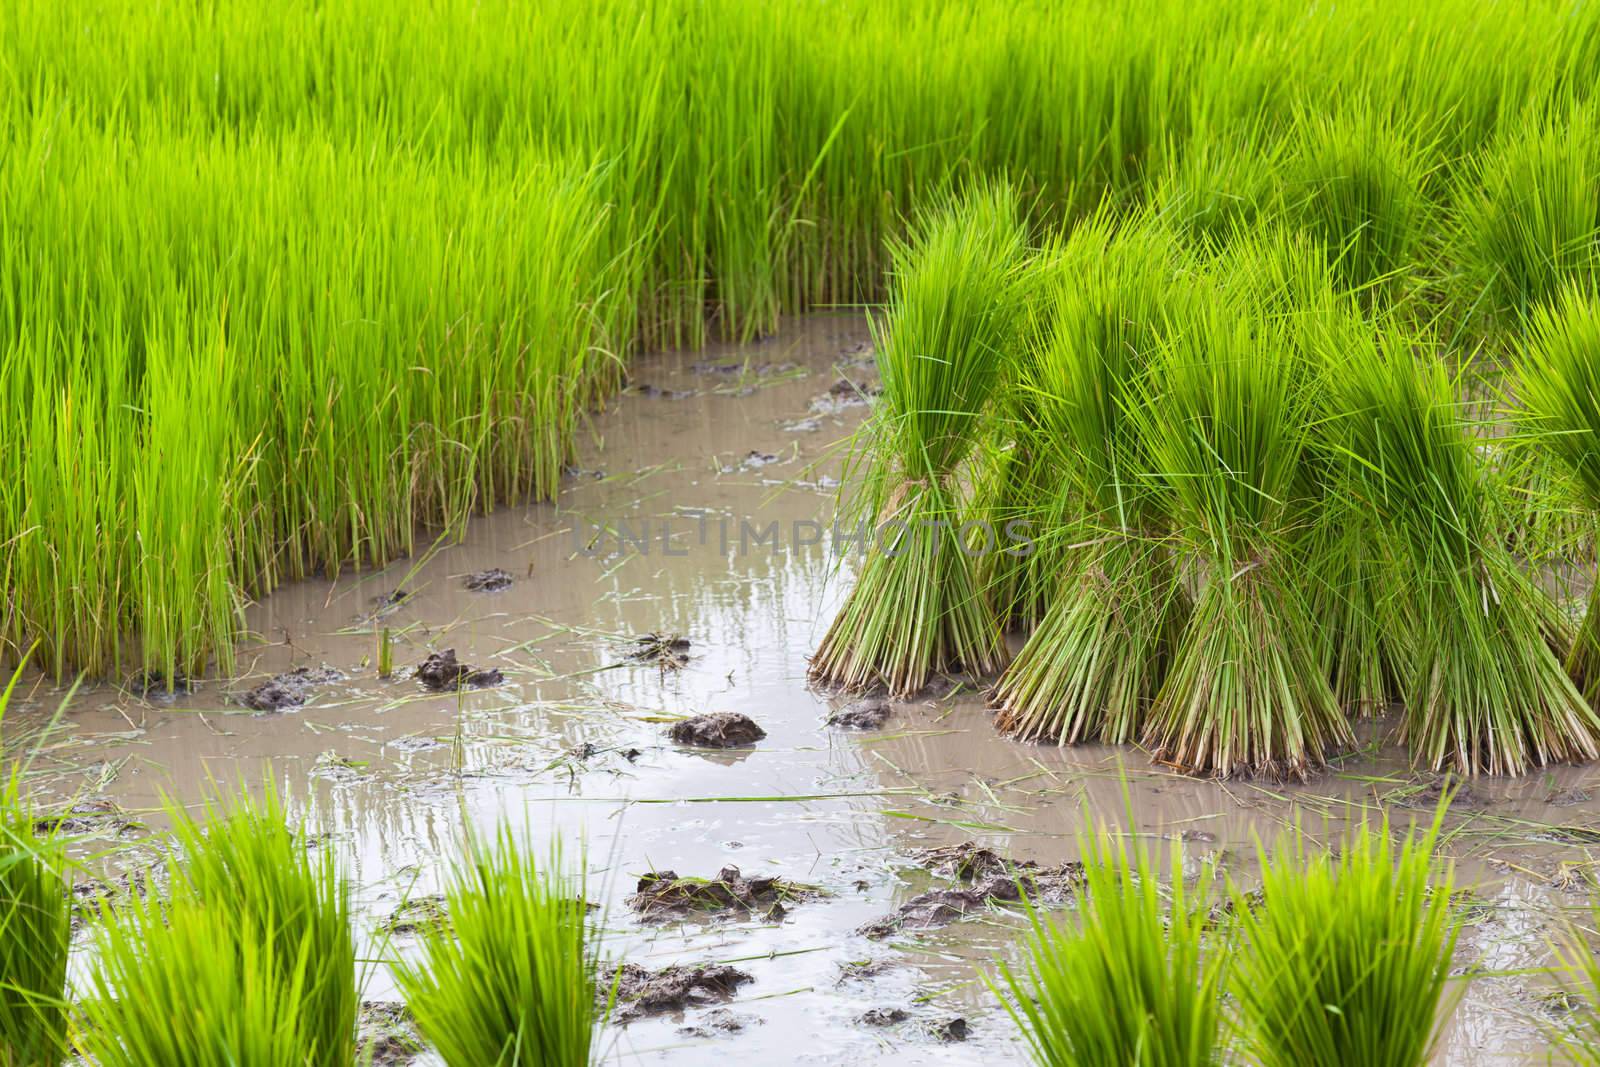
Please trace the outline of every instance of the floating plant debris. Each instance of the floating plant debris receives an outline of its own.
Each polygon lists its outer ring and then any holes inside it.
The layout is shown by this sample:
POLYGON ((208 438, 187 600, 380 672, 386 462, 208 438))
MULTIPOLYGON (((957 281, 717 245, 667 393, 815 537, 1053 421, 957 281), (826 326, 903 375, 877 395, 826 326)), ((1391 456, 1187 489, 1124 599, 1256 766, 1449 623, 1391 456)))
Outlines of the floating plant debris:
POLYGON ((496 567, 468 574, 462 582, 467 590, 477 592, 497 592, 510 587, 514 582, 513 576, 503 569, 496 567))
POLYGON ((690 639, 677 634, 651 632, 634 639, 629 655, 631 660, 653 664, 669 670, 681 669, 689 663, 690 639))

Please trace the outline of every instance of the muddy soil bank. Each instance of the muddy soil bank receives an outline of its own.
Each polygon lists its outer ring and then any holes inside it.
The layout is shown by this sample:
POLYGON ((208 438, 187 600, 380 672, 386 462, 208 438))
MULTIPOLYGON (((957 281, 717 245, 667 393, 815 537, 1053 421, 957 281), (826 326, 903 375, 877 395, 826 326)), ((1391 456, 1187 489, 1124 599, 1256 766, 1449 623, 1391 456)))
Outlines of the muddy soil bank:
MULTIPOLYGON (((32 788, 43 805, 98 814, 98 840, 134 843, 113 865, 136 871, 150 855, 137 842, 160 829, 160 795, 197 803, 212 782, 273 780, 316 825, 319 847, 339 850, 357 886, 363 949, 411 952, 412 940, 383 933, 405 902, 431 899, 466 827, 513 819, 539 844, 559 833, 586 864, 586 895, 601 907, 608 956, 654 975, 672 967, 732 967, 750 979, 637 1017, 606 1035, 608 1059, 618 1063, 699 1064, 714 1056, 763 1063, 983 1064, 1021 1060, 1019 1038, 976 974, 997 955, 1012 952, 1021 926, 991 882, 998 863, 1056 875, 1068 908, 1075 833, 1086 810, 1112 827, 1180 844, 1185 865, 1219 864, 1248 881, 1256 845, 1295 824, 1333 845, 1348 822, 1384 807, 1398 819, 1430 817, 1437 780, 1412 773, 1372 724, 1367 747, 1305 786, 1197 781, 1161 772, 1134 749, 1035 747, 996 736, 980 697, 969 690, 869 707, 807 689, 805 663, 847 587, 852 547, 835 557, 830 536, 843 442, 859 423, 876 388, 863 318, 842 314, 798 320, 764 343, 639 360, 629 390, 597 418, 557 502, 476 519, 466 541, 380 571, 287 587, 253 608, 240 678, 200 680, 167 704, 125 687, 84 690, 42 747, 32 788), (712 880, 731 867, 746 886, 779 879, 807 890, 773 908, 695 909, 645 918, 627 903, 653 871, 712 880), (722 749, 673 741, 674 724, 715 712, 747 717, 763 732, 756 744, 722 749), (499 672, 499 684, 426 686, 412 670, 449 650, 471 670, 499 672), (926 851, 971 843, 990 850, 980 870, 926 851), (933 923, 883 921, 958 898, 967 905, 933 923), (394 675, 377 677, 379 632, 390 631, 394 675), (247 698, 275 680, 294 699, 257 701, 247 698)), ((1473 898, 1461 959, 1507 973, 1545 964, 1550 921, 1591 901, 1600 779, 1594 768, 1562 768, 1516 781, 1478 781, 1452 818, 1451 850, 1473 898)), ((1508 977, 1477 981, 1449 1024, 1439 1063, 1543 1063, 1544 986, 1535 978, 1508 977)), ((30 686, 6 737, 41 729, 57 699, 42 683, 30 686)), ((381 967, 362 996, 376 1003, 398 999, 381 967)))

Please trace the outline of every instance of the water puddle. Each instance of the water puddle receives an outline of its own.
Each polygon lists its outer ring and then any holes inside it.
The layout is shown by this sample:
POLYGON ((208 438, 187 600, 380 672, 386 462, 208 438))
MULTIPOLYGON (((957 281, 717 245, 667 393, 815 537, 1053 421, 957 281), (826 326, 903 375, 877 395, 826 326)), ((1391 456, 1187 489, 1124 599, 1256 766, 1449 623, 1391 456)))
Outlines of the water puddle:
MULTIPOLYGON (((807 689, 806 663, 848 585, 850 543, 839 571, 831 527, 844 444, 875 392, 866 322, 857 315, 810 316, 763 343, 639 359, 628 390, 598 416, 557 502, 476 519, 466 541, 378 571, 286 587, 250 609, 246 675, 161 702, 115 687, 82 690, 36 762, 38 799, 59 808, 72 799, 124 841, 158 827, 162 794, 196 803, 211 784, 271 778, 305 808, 357 881, 366 954, 401 950, 465 830, 510 818, 540 842, 559 834, 588 871, 588 897, 604 909, 608 956, 651 970, 708 963, 747 973, 749 980, 685 982, 687 1007, 608 1030, 609 1059, 625 1063, 698 1064, 713 1055, 760 1063, 1015 1063, 1024 1053, 1014 1027, 982 980, 995 957, 1014 951, 1017 916, 981 899, 951 922, 874 925, 927 891, 972 885, 928 870, 918 850, 976 841, 1011 859, 1055 867, 1071 863, 1082 812, 1149 837, 1179 840, 1186 865, 1222 864, 1248 881, 1255 847, 1297 821, 1320 840, 1381 804, 1401 820, 1431 815, 1430 778, 1409 772, 1399 751, 1372 746, 1305 787, 1195 781, 1153 769, 1138 750, 1023 746, 995 735, 979 694, 964 691, 867 710, 807 689), (756 905, 633 911, 628 904, 648 874, 719 878, 728 867, 756 905), (746 716, 764 734, 752 744, 703 749, 671 741, 673 723, 705 712, 746 716), (414 675, 428 659, 448 676, 441 693, 414 675), (394 673, 379 678, 385 630, 394 673), (827 724, 841 710, 859 725, 827 724)), ((1460 881, 1475 887, 1461 961, 1511 973, 1546 964, 1551 918, 1588 906, 1600 789, 1593 769, 1563 768, 1522 780, 1477 782, 1450 821, 1460 881)), ((1454 1064, 1543 1062, 1539 1028, 1552 1020, 1540 980, 1513 975, 1477 981, 1451 1020, 1438 1061, 1454 1064)), ((7 730, 37 728, 60 697, 36 684, 7 730)), ((396 997, 380 967, 368 976, 368 1000, 396 997)))

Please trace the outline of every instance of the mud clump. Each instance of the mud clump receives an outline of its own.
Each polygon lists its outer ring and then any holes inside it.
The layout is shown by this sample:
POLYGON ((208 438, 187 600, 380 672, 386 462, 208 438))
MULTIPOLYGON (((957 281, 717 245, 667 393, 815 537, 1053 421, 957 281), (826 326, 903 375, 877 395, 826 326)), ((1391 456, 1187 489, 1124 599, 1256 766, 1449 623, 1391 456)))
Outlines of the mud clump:
POLYGON ((873 730, 880 729, 892 715, 892 709, 888 701, 878 698, 868 698, 856 701, 832 712, 827 721, 827 725, 847 729, 873 730))
POLYGON ((640 396, 653 399, 680 400, 686 399, 694 395, 692 390, 680 390, 664 388, 650 383, 639 383, 629 387, 628 391, 640 396))
POLYGON ((969 1026, 965 1019, 960 1016, 932 1024, 929 1029, 930 1035, 940 1042, 949 1043, 965 1041, 969 1034, 969 1026))
POLYGON ((669 730, 669 737, 674 743, 707 748, 731 748, 752 746, 767 736, 765 731, 748 716, 734 712, 714 712, 694 716, 674 723, 669 730))
POLYGON ((631 661, 654 664, 665 670, 679 670, 688 664, 691 645, 689 639, 677 634, 653 632, 635 638, 628 656, 631 661))
POLYGON ((908 1020, 911 1016, 907 1010, 897 1007, 877 1008, 870 1009, 858 1017, 857 1021, 863 1025, 877 1027, 885 1027, 899 1024, 908 1020))
POLYGON ((475 669, 458 661, 453 647, 428 656, 415 672, 415 677, 425 687, 431 690, 443 692, 464 688, 484 688, 499 685, 505 680, 499 669, 475 669))
POLYGON ((923 850, 917 854, 919 863, 933 873, 970 884, 960 888, 936 888, 913 897, 893 913, 862 926, 858 932, 872 939, 881 939, 903 930, 925 930, 944 926, 995 905, 1020 901, 1025 894, 1033 903, 1061 903, 1083 882, 1082 864, 1072 863, 1046 867, 1031 861, 1011 861, 989 849, 969 843, 960 845, 923 850))
POLYGON ((143 824, 129 819, 115 802, 103 798, 77 801, 64 811, 39 817, 34 824, 34 832, 42 837, 57 834, 76 836, 98 835, 103 836, 119 836, 127 832, 144 828, 143 824))
POLYGON ((423 1044, 410 1012, 402 1003, 383 1001, 363 1001, 358 1016, 358 1062, 376 1067, 395 1067, 413 1062, 423 1050, 423 1044))
POLYGON ((449 931, 451 925, 447 911, 445 898, 441 895, 432 894, 408 898, 402 902, 379 927, 380 932, 395 936, 413 936, 433 930, 449 931))
POLYGON ((698 1023, 678 1028, 678 1032, 681 1036, 704 1038, 709 1038, 744 1031, 748 1020, 724 1008, 717 1008, 705 1014, 698 1023))
POLYGON ((196 687, 194 681, 180 670, 174 671, 170 680, 162 670, 145 670, 137 673, 129 681, 128 690, 144 699, 161 703, 170 703, 179 696, 192 693, 196 687))
POLYGON ((339 680, 342 675, 330 669, 314 669, 307 667, 301 667, 274 677, 250 690, 241 698, 242 705, 258 712, 274 712, 302 706, 310 699, 319 685, 339 680))
POLYGON ((745 878, 736 866, 725 866, 714 879, 681 877, 671 870, 649 872, 640 878, 635 893, 627 899, 626 904, 646 921, 665 921, 699 915, 758 916, 775 922, 786 914, 785 904, 818 896, 819 892, 815 887, 776 877, 745 878))
POLYGON ((514 582, 513 575, 502 569, 497 567, 468 574, 464 580, 464 586, 467 590, 475 592, 498 592, 510 587, 514 582))
MULTIPOLYGON (((740 986, 754 980, 750 974, 728 965, 704 964, 687 966, 673 965, 655 971, 630 963, 624 963, 616 974, 613 1022, 624 1024, 645 1016, 678 1011, 691 1007, 722 1003, 732 998, 740 986)), ((611 994, 611 985, 603 982, 598 992, 602 1001, 611 994)))

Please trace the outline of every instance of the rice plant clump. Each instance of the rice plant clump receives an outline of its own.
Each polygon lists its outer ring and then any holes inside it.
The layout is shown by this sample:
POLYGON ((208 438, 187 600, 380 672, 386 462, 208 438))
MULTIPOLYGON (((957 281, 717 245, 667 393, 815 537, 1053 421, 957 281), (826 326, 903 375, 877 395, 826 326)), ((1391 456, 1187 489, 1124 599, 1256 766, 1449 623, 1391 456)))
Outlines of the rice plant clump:
POLYGON ((1148 485, 1139 475, 1151 466, 1127 414, 1158 345, 1174 320, 1181 321, 1188 280, 1170 237, 1146 224, 1113 237, 1102 229, 1081 228, 1053 276, 1053 319, 1024 356, 1019 389, 1027 395, 1033 416, 1027 446, 1063 476, 1059 492, 1078 509, 1053 535, 1069 541, 1045 615, 997 684, 992 699, 999 729, 1066 744, 1091 739, 1123 744, 1137 738, 1145 711, 1161 683, 1187 606, 1148 485))
POLYGON ((422 933, 420 955, 397 962, 394 976, 423 1035, 448 1067, 494 1064, 504 1067, 585 1067, 590 1061, 592 1042, 602 1015, 596 1004, 598 964, 586 926, 587 905, 581 883, 562 874, 559 850, 539 864, 504 826, 492 845, 473 841, 446 891, 447 924, 430 924, 422 933))
MULTIPOLYGON (((1035 909, 1022 970, 1000 963, 1007 1008, 1025 1036, 1036 1063, 1046 1067, 1205 1067, 1222 1062, 1224 1042, 1221 1007, 1228 963, 1227 952, 1203 945, 1209 924, 1210 866, 1203 867, 1199 882, 1191 885, 1178 876, 1165 888, 1145 852, 1110 834, 1097 837, 1083 852, 1085 880, 1083 901, 1075 917, 1063 926, 1035 909)), ((1182 869, 1175 852, 1173 871, 1182 869)))
POLYGON ((36 820, 20 789, 26 762, 7 761, 3 731, 6 713, 23 669, 20 664, 0 692, 0 1067, 55 1067, 66 1055, 66 977, 70 938, 70 900, 63 877, 65 854, 54 829, 44 837, 36 832, 36 820))
POLYGON ((1420 1067, 1428 1062, 1438 1030, 1459 925, 1451 910, 1449 873, 1437 874, 1433 857, 1440 823, 1395 845, 1386 818, 1376 831, 1363 824, 1336 857, 1297 835, 1294 848, 1263 857, 1262 899, 1254 904, 1235 888, 1234 899, 1241 949, 1231 977, 1242 1045, 1261 1067, 1304 1067, 1309 1064, 1357 1064, 1420 1067))
POLYGON ((1600 282, 1600 122, 1594 105, 1586 102, 1554 115, 1535 113, 1513 126, 1486 152, 1461 195, 1455 231, 1456 254, 1462 264, 1465 286, 1460 298, 1466 312, 1493 325, 1515 328, 1541 305, 1553 303, 1567 285, 1592 289, 1600 282))
POLYGON ((1130 413, 1139 429, 1155 504, 1201 586, 1168 672, 1149 713, 1144 739, 1158 758, 1195 773, 1225 776, 1254 773, 1301 777, 1352 736, 1323 668, 1296 565, 1296 548, 1306 523, 1306 502, 1315 496, 1307 449, 1312 406, 1306 370, 1279 323, 1254 318, 1216 293, 1199 302, 1188 327, 1166 343, 1130 413))
POLYGON ((99 1067, 149 1067, 152 1063, 180 1067, 215 1067, 219 1064, 247 1064, 251 1067, 302 1067, 309 1062, 351 1062, 353 1055, 307 1045, 300 998, 308 992, 308 976, 317 966, 315 946, 309 939, 294 947, 289 958, 281 957, 283 938, 260 940, 241 937, 241 926, 227 904, 206 903, 187 893, 169 900, 137 898, 113 909, 103 906, 95 937, 95 953, 88 998, 82 1005, 86 1024, 78 1039, 82 1049, 99 1067), (319 1058, 325 1051, 334 1053, 330 1061, 319 1058))
POLYGON ((1563 622, 1553 603, 1533 583, 1507 549, 1492 474, 1484 465, 1464 409, 1463 390, 1426 343, 1390 331, 1384 335, 1345 335, 1332 359, 1344 369, 1329 379, 1336 390, 1345 449, 1355 462, 1351 487, 1378 518, 1407 579, 1408 616, 1420 621, 1404 688, 1406 707, 1405 734, 1414 761, 1436 770, 1450 765, 1462 773, 1519 774, 1554 761, 1593 759, 1600 750, 1600 721, 1567 675, 1552 646, 1566 647, 1563 622))
POLYGON ((981 186, 923 221, 909 244, 896 248, 894 290, 878 351, 883 383, 878 412, 865 431, 872 447, 862 501, 875 527, 877 536, 856 584, 812 659, 811 674, 818 680, 857 690, 881 682, 895 695, 919 691, 933 672, 962 670, 982 675, 998 670, 1006 659, 998 619, 978 584, 969 550, 958 532, 966 517, 960 475, 1013 343, 1020 299, 1024 236, 1014 195, 1003 186, 981 186))
POLYGON ((269 787, 258 801, 242 791, 226 807, 207 804, 205 826, 173 807, 174 836, 182 851, 172 873, 182 892, 192 894, 201 904, 231 915, 236 925, 235 944, 270 944, 271 951, 256 958, 279 967, 281 988, 296 990, 297 1020, 305 1050, 315 1050, 317 1062, 335 1067, 353 1064, 358 994, 348 888, 330 850, 309 848, 304 831, 291 828, 276 793, 269 787))
POLYGON ((101 902, 84 1047, 102 1065, 251 1063, 353 1065, 358 992, 348 890, 330 853, 309 849, 304 832, 291 829, 274 792, 257 801, 242 792, 224 805, 207 803, 205 827, 176 806, 169 806, 179 851, 169 861, 169 892, 123 903, 101 902))
MULTIPOLYGON (((1600 299, 1573 288, 1565 292, 1555 308, 1540 308, 1533 316, 1518 367, 1515 387, 1524 429, 1534 445, 1553 460, 1568 477, 1588 511, 1590 525, 1600 513, 1600 299)), ((1600 707, 1600 576, 1596 576, 1590 591, 1587 608, 1565 663, 1590 705, 1600 707)))

